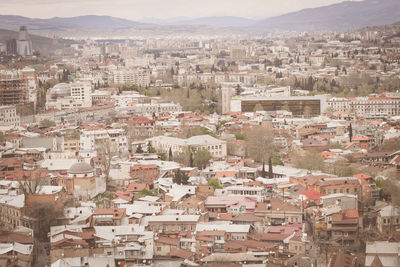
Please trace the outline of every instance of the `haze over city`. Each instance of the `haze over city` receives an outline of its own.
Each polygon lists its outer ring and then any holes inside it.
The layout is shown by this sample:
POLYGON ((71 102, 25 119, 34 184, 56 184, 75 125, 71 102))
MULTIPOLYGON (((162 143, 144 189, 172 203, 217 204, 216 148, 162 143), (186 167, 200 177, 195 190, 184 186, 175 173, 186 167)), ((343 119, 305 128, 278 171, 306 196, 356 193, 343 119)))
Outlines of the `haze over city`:
POLYGON ((105 15, 124 18, 134 20, 140 20, 146 18, 155 18, 162 19, 178 17, 186 17, 193 18, 209 16, 237 16, 256 19, 263 18, 270 16, 274 16, 306 8, 312 8, 342 2, 342 0, 284 0, 280 1, 272 0, 250 0, 246 1, 238 0, 204 0, 200 2, 196 1, 177 0, 80 0, 62 1, 64 0, 16 0, 12 1, 2 1, 1 15, 11 14, 25 16, 35 18, 70 17, 84 15, 105 15))
POLYGON ((69 0, 0 0, 0 267, 310 267, 400 267, 400 0, 337 1, 333 0, 189 0, 69 0))

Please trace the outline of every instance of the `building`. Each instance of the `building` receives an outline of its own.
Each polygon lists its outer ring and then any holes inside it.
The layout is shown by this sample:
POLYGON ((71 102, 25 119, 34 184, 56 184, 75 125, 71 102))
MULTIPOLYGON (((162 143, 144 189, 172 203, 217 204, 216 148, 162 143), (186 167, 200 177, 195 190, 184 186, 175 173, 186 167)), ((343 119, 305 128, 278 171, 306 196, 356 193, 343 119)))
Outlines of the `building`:
POLYGON ((260 186, 242 186, 236 185, 234 186, 229 186, 224 188, 223 190, 223 194, 225 194, 229 196, 241 196, 246 197, 257 200, 259 202, 263 202, 267 196, 267 192, 265 188, 260 186))
POLYGON ((107 142, 108 139, 110 142, 111 149, 122 152, 124 151, 128 151, 127 137, 123 129, 103 129, 99 130, 82 130, 80 137, 80 151, 95 151, 97 145, 103 142, 107 142))
POLYGON ((385 118, 396 115, 400 114, 400 98, 382 97, 358 97, 353 99, 341 98, 332 98, 327 101, 327 105, 332 111, 353 112, 355 115, 363 117, 372 119, 385 118))
POLYGON ((398 232, 400 228, 400 209, 399 207, 395 207, 391 205, 388 205, 380 210, 377 215, 377 219, 376 220, 377 224, 377 228, 380 233, 385 236, 391 236, 398 232))
POLYGON ((17 42, 17 54, 24 57, 33 55, 33 52, 32 43, 29 37, 26 26, 21 26, 19 32, 19 34, 17 42))
POLYGON ((184 152, 189 149, 195 152, 202 149, 209 151, 212 157, 217 158, 222 158, 226 157, 227 153, 227 149, 226 142, 215 138, 209 135, 201 135, 197 136, 193 136, 189 138, 185 139, 163 136, 158 136, 148 139, 156 151, 163 152, 168 154, 170 149, 173 154, 184 152))
POLYGON ((290 223, 302 223, 303 212, 302 212, 301 208, 294 206, 289 203, 283 201, 282 199, 275 198, 268 201, 260 203, 258 202, 254 213, 256 216, 260 216, 265 217, 266 222, 271 225, 280 225, 290 223))
POLYGON ((148 224, 147 229, 156 233, 173 234, 178 234, 183 231, 189 231, 193 232, 196 230, 196 226, 200 218, 200 215, 157 215, 153 216, 148 216, 148 224))
POLYGON ((60 83, 56 85, 52 88, 47 91, 46 98, 46 109, 66 110, 71 109, 87 108, 92 106, 91 85, 90 83, 79 82, 70 84, 64 83, 60 83))
POLYGON ((79 161, 71 166, 68 170, 66 175, 60 175, 58 178, 58 185, 63 186, 66 190, 68 194, 72 195, 78 199, 85 200, 91 199, 101 193, 105 192, 106 188, 106 182, 105 178, 97 175, 94 168, 90 164, 86 163, 80 158, 79 161))
POLYGON ((7 71, 2 71, 0 74, 0 105, 12 105, 25 104, 27 101, 27 93, 24 80, 22 76, 19 72, 7 71))
POLYGON ((134 180, 139 182, 140 183, 145 183, 149 185, 153 184, 154 180, 158 178, 160 174, 160 171, 157 165, 153 164, 139 164, 131 167, 130 172, 131 170, 131 176, 134 180))
POLYGON ((316 96, 303 96, 281 97, 276 97, 272 98, 268 97, 246 97, 241 99, 241 112, 253 112, 257 110, 272 111, 285 110, 293 113, 293 115, 298 116, 302 115, 307 116, 315 116, 324 113, 327 107, 326 96, 324 95, 320 95, 316 96))
POLYGON ((366 251, 365 266, 368 267, 384 266, 385 267, 393 267, 400 266, 400 258, 399 254, 400 248, 400 242, 378 241, 372 242, 367 242, 366 247, 366 251))
POLYGON ((0 126, 19 126, 20 122, 20 117, 16 112, 16 107, 14 106, 0 106, 0 126))
POLYGON ((145 87, 150 85, 150 71, 147 69, 134 69, 130 70, 118 70, 113 72, 113 80, 114 84, 120 84, 131 83, 138 86, 145 87))

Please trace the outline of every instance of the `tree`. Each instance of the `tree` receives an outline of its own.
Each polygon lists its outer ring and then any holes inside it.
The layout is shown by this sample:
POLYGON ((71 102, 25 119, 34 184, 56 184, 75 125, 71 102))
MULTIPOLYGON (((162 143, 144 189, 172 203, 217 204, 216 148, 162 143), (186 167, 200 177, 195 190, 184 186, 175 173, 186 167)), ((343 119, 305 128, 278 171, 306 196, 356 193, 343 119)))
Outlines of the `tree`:
POLYGON ((135 194, 134 199, 137 200, 143 197, 148 196, 154 196, 154 193, 151 191, 147 189, 144 189, 139 192, 135 194))
POLYGON ((220 184, 218 179, 214 178, 213 178, 208 181, 208 185, 213 186, 214 190, 217 189, 222 189, 222 186, 220 184))
POLYGON ((294 167, 299 168, 310 170, 324 170, 324 165, 323 158, 321 157, 319 152, 315 151, 308 151, 304 154, 298 154, 300 153, 293 154, 292 158, 292 162, 294 167))
POLYGON ((42 202, 34 201, 27 206, 26 213, 27 216, 32 218, 35 220, 34 235, 39 241, 44 242, 48 242, 48 234, 50 231, 50 227, 56 225, 57 221, 63 214, 61 206, 57 206, 55 202, 42 202))
POLYGON ((189 176, 185 173, 179 169, 175 172, 175 174, 173 178, 173 182, 177 184, 181 184, 185 185, 189 183, 188 182, 189 176))
POLYGON ((352 126, 352 125, 351 122, 348 129, 349 133, 349 139, 351 143, 352 141, 353 133, 352 126))
POLYGON ((39 126, 41 128, 47 128, 54 127, 56 126, 55 122, 49 119, 44 119, 40 121, 39 126))
POLYGON ((151 153, 155 153, 156 151, 154 147, 153 148, 152 144, 150 140, 147 145, 147 149, 148 151, 146 152, 151 153))
POLYGON ((169 148, 169 153, 168 160, 171 161, 173 160, 173 157, 172 150, 173 149, 169 148))
POLYGON ((246 136, 244 134, 240 133, 235 133, 235 138, 238 140, 245 140, 246 138, 246 136))
POLYGON ((112 142, 108 139, 104 139, 100 141, 97 141, 96 147, 96 151, 97 157, 101 163, 104 169, 105 177, 106 175, 106 180, 109 181, 109 175, 111 167, 111 162, 113 157, 117 155, 118 155, 118 148, 116 144, 112 142))
POLYGON ((239 96, 243 91, 243 90, 240 85, 241 84, 237 84, 235 91, 236 89, 236 95, 239 96))
POLYGON ((204 149, 201 149, 197 151, 196 152, 194 155, 193 162, 194 166, 198 167, 200 169, 204 169, 207 165, 212 156, 211 155, 209 151, 204 149))
POLYGON ((269 157, 269 167, 268 176, 271 180, 273 177, 273 171, 272 167, 273 169, 272 164, 272 157, 269 157))
POLYGON ((247 154, 253 159, 257 162, 262 163, 266 163, 269 159, 275 152, 274 138, 272 130, 270 129, 259 126, 250 129, 247 135, 248 144, 247 145, 247 154))
POLYGON ((46 184, 47 182, 45 178, 42 174, 42 169, 37 169, 39 170, 30 171, 26 174, 28 175, 23 175, 21 180, 18 180, 19 185, 19 189, 23 192, 25 196, 28 195, 36 194, 37 190, 42 186, 46 184))
POLYGON ((136 153, 140 154, 144 152, 141 146, 142 145, 139 145, 136 150, 136 153))

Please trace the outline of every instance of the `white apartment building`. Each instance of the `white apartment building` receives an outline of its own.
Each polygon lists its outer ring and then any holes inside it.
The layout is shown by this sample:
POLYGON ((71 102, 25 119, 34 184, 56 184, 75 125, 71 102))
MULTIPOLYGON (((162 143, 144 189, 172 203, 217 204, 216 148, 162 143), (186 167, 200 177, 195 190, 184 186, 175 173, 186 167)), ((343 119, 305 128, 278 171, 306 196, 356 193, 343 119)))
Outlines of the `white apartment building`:
POLYGON ((361 98, 358 98, 351 103, 351 107, 355 112, 359 116, 372 116, 376 115, 381 116, 392 116, 400 114, 400 99, 388 98, 370 98, 365 97, 361 98))
POLYGON ((20 117, 16 112, 16 107, 14 106, 0 106, 0 126, 19 126, 20 124, 20 117))
POLYGON ((227 153, 227 148, 226 141, 220 140, 213 137, 209 135, 202 135, 198 136, 194 136, 186 139, 164 136, 158 136, 148 139, 156 150, 156 151, 168 153, 170 148, 173 154, 183 152, 187 149, 192 149, 190 150, 197 151, 203 149, 208 150, 214 158, 222 158, 226 157, 227 153))
POLYGON ((350 99, 344 98, 338 98, 334 97, 330 99, 327 102, 328 107, 333 111, 339 111, 348 112, 350 111, 351 101, 350 99))
POLYGON ((182 111, 182 107, 178 104, 170 103, 161 103, 157 104, 153 103, 145 103, 143 104, 133 104, 128 106, 127 108, 130 112, 144 115, 147 114, 149 115, 154 113, 158 114, 174 112, 180 112, 182 111))
POLYGON ((248 186, 230 186, 223 189, 223 194, 225 194, 229 196, 243 196, 251 198, 257 200, 258 202, 262 202, 265 200, 266 196, 266 191, 264 187, 256 186, 252 187, 248 186))
POLYGON ((378 97, 359 97, 354 99, 340 98, 332 98, 327 101, 328 106, 334 111, 353 112, 358 116, 369 117, 373 118, 375 116, 379 117, 383 117, 394 116, 400 114, 400 98, 378 97))
POLYGON ((147 69, 127 69, 125 70, 118 70, 113 72, 113 82, 116 84, 122 84, 130 82, 131 83, 140 86, 145 87, 150 85, 150 77, 151 75, 149 70, 147 69))
POLYGON ((83 130, 80 136, 80 151, 95 151, 98 143, 103 141, 110 140, 112 147, 119 151, 119 152, 123 152, 128 151, 128 144, 127 137, 123 129, 103 129, 99 130, 95 130, 91 131, 83 130))
POLYGON ((122 93, 123 94, 111 96, 113 97, 111 98, 115 100, 115 106, 118 108, 125 108, 130 106, 134 106, 134 104, 142 104, 150 101, 149 97, 136 93, 128 93, 124 92, 122 93))
POLYGON ((78 102, 82 102, 84 106, 91 106, 92 101, 91 90, 91 84, 89 83, 72 83, 71 86, 71 96, 74 100, 78 102))

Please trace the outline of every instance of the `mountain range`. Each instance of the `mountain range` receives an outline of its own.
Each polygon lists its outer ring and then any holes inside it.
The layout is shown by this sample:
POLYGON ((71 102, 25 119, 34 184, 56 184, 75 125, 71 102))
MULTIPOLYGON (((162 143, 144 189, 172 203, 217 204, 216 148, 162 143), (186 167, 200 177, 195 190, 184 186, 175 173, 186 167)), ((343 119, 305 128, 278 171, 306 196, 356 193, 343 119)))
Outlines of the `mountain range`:
POLYGON ((130 36, 139 34, 144 35, 159 35, 180 34, 184 35, 197 34, 262 34, 275 31, 302 31, 310 32, 322 30, 348 31, 367 26, 390 24, 400 19, 400 0, 365 0, 363 1, 346 1, 336 4, 314 8, 304 9, 299 11, 260 20, 229 16, 200 17, 194 19, 183 17, 164 20, 156 19, 146 19, 142 21, 135 21, 108 16, 98 16, 92 15, 64 18, 56 17, 48 19, 36 19, 11 15, 0 15, 0 28, 16 31, 22 25, 28 26, 29 32, 40 35, 55 34, 66 37, 77 36, 130 36))

